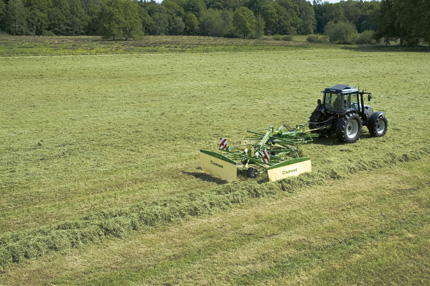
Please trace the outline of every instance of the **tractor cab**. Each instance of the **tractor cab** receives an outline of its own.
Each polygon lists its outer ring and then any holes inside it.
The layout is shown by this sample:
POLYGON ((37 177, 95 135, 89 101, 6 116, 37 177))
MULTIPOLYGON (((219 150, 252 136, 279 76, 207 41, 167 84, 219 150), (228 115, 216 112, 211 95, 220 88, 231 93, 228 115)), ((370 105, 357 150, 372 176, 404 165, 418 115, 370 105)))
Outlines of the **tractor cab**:
POLYGON ((339 114, 341 115, 353 111, 361 115, 366 118, 370 118, 371 114, 373 113, 373 109, 369 106, 364 104, 363 95, 367 93, 369 102, 371 98, 371 93, 360 92, 357 88, 344 85, 337 85, 330 88, 326 88, 322 93, 324 94, 323 99, 323 107, 326 112, 333 114, 339 114))

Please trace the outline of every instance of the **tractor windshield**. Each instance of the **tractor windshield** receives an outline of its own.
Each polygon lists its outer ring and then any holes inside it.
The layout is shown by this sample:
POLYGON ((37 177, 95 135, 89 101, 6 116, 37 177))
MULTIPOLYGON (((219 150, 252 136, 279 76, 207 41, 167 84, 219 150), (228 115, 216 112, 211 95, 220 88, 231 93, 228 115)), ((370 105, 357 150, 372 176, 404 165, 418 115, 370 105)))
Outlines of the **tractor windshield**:
POLYGON ((332 93, 325 93, 324 96, 324 106, 327 111, 332 112, 337 112, 348 108, 352 108, 356 110, 356 112, 360 110, 358 93, 353 93, 344 95, 340 94, 332 93))
POLYGON ((326 110, 332 112, 336 112, 342 109, 342 97, 344 97, 340 94, 330 93, 325 93, 324 96, 324 106, 326 110))

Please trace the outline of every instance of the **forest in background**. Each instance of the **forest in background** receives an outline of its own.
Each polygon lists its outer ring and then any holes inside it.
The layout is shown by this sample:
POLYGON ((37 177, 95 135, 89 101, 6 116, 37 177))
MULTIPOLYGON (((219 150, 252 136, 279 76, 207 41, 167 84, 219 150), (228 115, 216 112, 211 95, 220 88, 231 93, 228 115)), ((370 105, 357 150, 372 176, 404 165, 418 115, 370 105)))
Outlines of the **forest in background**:
MULTIPOLYGON (((319 0, 315 0, 311 3, 305 0, 165 0, 160 4, 153 1, 121 0, 0 0, 0 30, 12 35, 99 35, 106 39, 120 40, 137 39, 147 35, 196 35, 222 37, 258 38, 264 35, 305 35, 314 34, 327 35, 330 42, 341 43, 371 43, 376 40, 388 43, 399 40, 400 45, 413 46, 430 43, 430 0, 402 0, 358 1, 348 0, 333 4, 319 0), (365 36, 359 40, 359 34, 365 36)), ((318 37, 309 39, 318 41, 318 37)))

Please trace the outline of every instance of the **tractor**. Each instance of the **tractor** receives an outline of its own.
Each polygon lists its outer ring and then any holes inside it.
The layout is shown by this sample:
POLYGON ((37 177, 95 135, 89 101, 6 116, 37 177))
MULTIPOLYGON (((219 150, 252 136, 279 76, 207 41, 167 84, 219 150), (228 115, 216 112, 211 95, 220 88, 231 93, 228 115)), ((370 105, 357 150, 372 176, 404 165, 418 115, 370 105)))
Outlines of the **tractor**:
POLYGON ((344 143, 353 143, 358 140, 362 132, 363 125, 366 125, 371 136, 378 137, 384 136, 387 132, 388 122, 383 112, 378 111, 374 112, 371 106, 364 104, 364 95, 367 95, 367 100, 370 101, 372 97, 371 93, 365 92, 351 86, 338 84, 323 91, 323 100, 318 99, 318 105, 311 115, 308 124, 312 132, 319 134, 320 137, 327 137, 335 133, 339 142, 344 143))

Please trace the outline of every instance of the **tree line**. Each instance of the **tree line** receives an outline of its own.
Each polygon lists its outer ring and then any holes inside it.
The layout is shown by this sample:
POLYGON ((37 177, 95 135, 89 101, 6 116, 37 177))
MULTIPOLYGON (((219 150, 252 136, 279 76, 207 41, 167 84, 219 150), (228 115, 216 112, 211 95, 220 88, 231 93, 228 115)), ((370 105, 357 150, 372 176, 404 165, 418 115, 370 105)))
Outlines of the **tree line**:
POLYGON ((348 35, 372 31, 372 38, 387 42, 399 39, 401 44, 416 45, 421 41, 430 43, 430 0, 386 0, 376 1, 349 0, 333 4, 319 0, 315 0, 311 3, 306 0, 165 0, 160 4, 154 1, 120 0, 0 0, 0 30, 13 35, 100 35, 107 39, 135 39, 147 35, 199 35, 225 37, 257 38, 264 34, 285 35, 328 34, 333 42, 350 42, 348 35))

